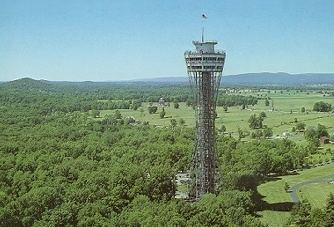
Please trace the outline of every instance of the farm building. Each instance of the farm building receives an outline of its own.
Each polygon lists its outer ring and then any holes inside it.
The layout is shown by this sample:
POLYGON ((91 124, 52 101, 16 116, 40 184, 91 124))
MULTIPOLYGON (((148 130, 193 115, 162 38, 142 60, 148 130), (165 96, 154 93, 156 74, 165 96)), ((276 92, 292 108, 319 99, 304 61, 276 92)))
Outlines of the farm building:
POLYGON ((322 136, 321 138, 320 136, 319 142, 320 140, 320 144, 326 144, 330 143, 330 141, 328 137, 324 136, 322 136))

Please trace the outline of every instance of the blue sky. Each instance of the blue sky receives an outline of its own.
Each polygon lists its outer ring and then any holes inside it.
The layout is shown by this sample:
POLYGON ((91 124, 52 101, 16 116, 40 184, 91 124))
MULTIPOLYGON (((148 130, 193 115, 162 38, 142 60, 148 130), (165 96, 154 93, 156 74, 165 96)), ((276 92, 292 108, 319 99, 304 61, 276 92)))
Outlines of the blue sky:
POLYGON ((185 50, 193 48, 191 41, 199 39, 202 23, 201 16, 203 12, 209 17, 205 22, 206 38, 220 41, 217 48, 226 50, 227 54, 224 75, 262 71, 295 73, 312 72, 334 72, 334 0, 222 0, 218 1, 202 0, 99 0, 94 1, 56 0, 0 0, 0 80, 4 81, 24 77, 32 77, 38 79, 82 81, 87 80, 99 81, 186 75, 183 54, 185 50))

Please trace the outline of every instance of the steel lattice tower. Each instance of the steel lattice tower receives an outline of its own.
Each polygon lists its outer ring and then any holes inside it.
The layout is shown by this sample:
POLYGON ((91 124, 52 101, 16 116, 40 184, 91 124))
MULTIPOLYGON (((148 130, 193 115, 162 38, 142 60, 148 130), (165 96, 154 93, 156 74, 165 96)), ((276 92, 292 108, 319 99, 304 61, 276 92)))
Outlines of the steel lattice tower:
POLYGON ((192 41, 195 46, 195 51, 186 51, 184 54, 191 88, 193 92, 196 121, 196 138, 195 147, 193 155, 193 167, 192 171, 193 179, 193 186, 189 196, 197 200, 205 193, 210 193, 214 192, 215 186, 215 175, 216 169, 215 156, 215 129, 216 105, 219 87, 226 55, 224 51, 218 51, 214 48, 217 43, 216 41, 204 41, 202 36, 202 41, 192 41))

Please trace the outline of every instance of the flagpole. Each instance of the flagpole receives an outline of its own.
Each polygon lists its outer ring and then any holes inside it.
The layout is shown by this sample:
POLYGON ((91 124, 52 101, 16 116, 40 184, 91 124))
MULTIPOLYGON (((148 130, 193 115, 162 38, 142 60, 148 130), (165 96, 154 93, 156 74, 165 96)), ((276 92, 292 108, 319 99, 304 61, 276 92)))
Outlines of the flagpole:
POLYGON ((204 20, 208 18, 207 17, 205 14, 202 14, 202 31, 201 38, 202 44, 204 41, 204 20))

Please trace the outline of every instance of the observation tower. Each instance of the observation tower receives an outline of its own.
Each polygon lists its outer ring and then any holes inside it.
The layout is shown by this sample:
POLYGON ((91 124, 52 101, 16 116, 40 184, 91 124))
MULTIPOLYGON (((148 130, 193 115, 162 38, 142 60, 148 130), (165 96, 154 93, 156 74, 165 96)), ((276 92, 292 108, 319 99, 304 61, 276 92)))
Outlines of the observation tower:
POLYGON ((226 55, 224 51, 220 50, 215 50, 215 45, 219 42, 215 41, 204 41, 202 30, 202 41, 193 41, 196 50, 191 51, 186 51, 184 54, 189 80, 194 98, 194 102, 196 122, 196 136, 195 147, 193 155, 192 178, 192 188, 189 194, 189 197, 197 200, 205 193, 213 193, 215 189, 216 160, 215 145, 215 129, 216 107, 217 97, 226 55))

